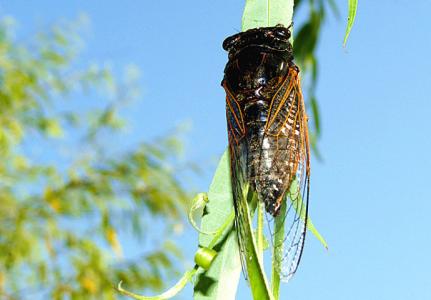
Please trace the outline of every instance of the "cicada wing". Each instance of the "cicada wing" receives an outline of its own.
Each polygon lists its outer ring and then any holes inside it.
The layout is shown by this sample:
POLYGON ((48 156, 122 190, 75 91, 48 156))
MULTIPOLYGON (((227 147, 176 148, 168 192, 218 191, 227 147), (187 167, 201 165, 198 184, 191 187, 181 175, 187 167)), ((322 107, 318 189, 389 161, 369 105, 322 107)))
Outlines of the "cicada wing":
POLYGON ((239 248, 244 277, 247 278, 246 265, 246 258, 250 256, 247 252, 247 248, 248 240, 250 237, 247 233, 245 218, 247 217, 248 210, 244 205, 247 198, 248 183, 245 177, 244 167, 244 159, 241 147, 233 147, 230 145, 229 149, 230 153, 231 173, 231 177, 232 189, 235 212, 235 229, 237 233, 237 239, 239 248))
POLYGON ((249 186, 247 178, 247 164, 248 148, 247 141, 245 138, 245 129, 241 109, 226 83, 223 84, 226 92, 226 113, 228 132, 230 160, 231 181, 233 200, 235 211, 235 226, 244 276, 247 278, 246 266, 247 248, 246 246, 250 237, 247 233, 246 225, 244 221, 248 211, 244 204, 247 200, 247 195, 249 186))
POLYGON ((305 237, 308 214, 309 184, 310 176, 308 134, 307 118, 298 75, 296 68, 292 67, 285 80, 272 100, 266 128, 268 139, 275 144, 271 162, 271 166, 278 175, 279 188, 284 192, 284 197, 278 198, 279 203, 274 206, 278 209, 274 214, 269 215, 269 220, 272 237, 274 259, 280 275, 286 282, 295 272, 301 258, 305 237))
POLYGON ((302 256, 306 232, 308 212, 309 177, 307 176, 302 182, 295 178, 291 185, 289 193, 285 196, 285 201, 282 205, 280 215, 274 218, 272 234, 273 252, 274 262, 282 280, 287 281, 293 276, 297 269, 302 256))

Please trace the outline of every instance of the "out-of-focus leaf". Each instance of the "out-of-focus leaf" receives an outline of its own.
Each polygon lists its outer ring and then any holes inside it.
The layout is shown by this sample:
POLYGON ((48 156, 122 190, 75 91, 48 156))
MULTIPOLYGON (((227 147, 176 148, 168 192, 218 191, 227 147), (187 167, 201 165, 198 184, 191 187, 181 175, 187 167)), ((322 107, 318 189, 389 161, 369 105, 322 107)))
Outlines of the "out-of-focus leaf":
POLYGON ((328 0, 329 5, 334 15, 338 18, 340 17, 340 12, 336 3, 334 0, 328 0))
POLYGON ((304 63, 313 55, 317 42, 317 38, 319 34, 320 30, 321 20, 321 15, 316 11, 312 10, 309 17, 308 22, 304 24, 300 27, 298 32, 295 37, 294 44, 294 55, 297 60, 303 64, 302 67, 305 67, 304 63))
POLYGON ((313 119, 314 123, 314 128, 317 136, 319 137, 321 133, 320 121, 320 117, 319 108, 317 101, 315 97, 312 97, 310 101, 312 112, 313 119))
POLYGON ((63 136, 63 131, 58 121, 56 120, 51 119, 47 119, 44 125, 46 130, 47 134, 53 137, 59 137, 63 136))
POLYGON ((122 257, 123 253, 121 245, 119 241, 118 236, 114 228, 110 227, 108 227, 105 231, 105 237, 108 242, 116 254, 117 256, 122 257))

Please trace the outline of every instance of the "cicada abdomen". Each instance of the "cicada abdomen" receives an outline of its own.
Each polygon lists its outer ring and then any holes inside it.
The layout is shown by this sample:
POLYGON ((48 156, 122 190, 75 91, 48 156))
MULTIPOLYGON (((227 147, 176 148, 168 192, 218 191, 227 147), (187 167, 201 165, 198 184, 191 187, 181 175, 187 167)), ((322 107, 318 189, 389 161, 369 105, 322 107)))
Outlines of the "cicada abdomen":
MULTIPOLYGON (((283 265, 282 274, 286 279, 295 272, 301 256, 306 230, 309 178, 310 173, 307 118, 300 86, 299 70, 293 61, 292 47, 289 41, 290 29, 281 26, 252 29, 232 36, 224 41, 223 48, 228 51, 228 59, 222 84, 226 92, 226 109, 231 165, 232 189, 236 213, 242 213, 239 197, 244 197, 243 189, 247 184, 257 195, 258 201, 263 202, 267 213, 274 218, 283 218, 285 235, 281 243, 272 246, 284 249, 284 255, 278 258, 283 265), (286 195, 295 180, 301 195, 300 199, 286 195), (286 205, 281 215, 282 204, 286 205)), ((242 222, 237 218, 236 223, 240 248, 242 241, 242 222)))

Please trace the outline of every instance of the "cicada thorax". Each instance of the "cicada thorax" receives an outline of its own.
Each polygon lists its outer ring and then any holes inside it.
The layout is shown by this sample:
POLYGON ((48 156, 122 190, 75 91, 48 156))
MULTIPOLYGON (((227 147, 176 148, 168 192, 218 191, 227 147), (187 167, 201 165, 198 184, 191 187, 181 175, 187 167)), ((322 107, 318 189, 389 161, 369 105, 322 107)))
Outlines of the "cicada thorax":
POLYGON ((302 107, 299 86, 298 69, 293 62, 292 48, 289 42, 290 33, 288 28, 279 26, 255 29, 240 33, 226 39, 222 46, 229 52, 229 60, 226 66, 224 79, 222 83, 226 91, 226 106, 231 156, 231 163, 237 167, 233 172, 244 174, 232 174, 236 178, 243 177, 257 193, 259 200, 264 202, 267 212, 274 216, 278 215, 281 203, 292 180, 297 172, 301 155, 302 107))

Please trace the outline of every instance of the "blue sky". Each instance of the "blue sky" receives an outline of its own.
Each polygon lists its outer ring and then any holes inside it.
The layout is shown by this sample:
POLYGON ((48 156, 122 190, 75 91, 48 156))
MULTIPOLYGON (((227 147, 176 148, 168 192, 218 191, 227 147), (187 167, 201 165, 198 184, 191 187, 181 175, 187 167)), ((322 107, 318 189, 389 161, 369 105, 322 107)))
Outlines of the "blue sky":
MULTIPOLYGON (((324 158, 324 162, 312 161, 311 215, 315 224, 328 241, 330 250, 325 252, 317 241, 309 234, 301 266, 293 280, 283 287, 283 295, 292 300, 309 299, 419 299, 431 299, 431 238, 429 234, 431 203, 428 181, 431 164, 430 116, 431 110, 428 88, 431 83, 431 28, 429 18, 431 1, 388 0, 372 1, 360 0, 356 23, 346 50, 341 45, 345 24, 344 17, 338 20, 332 16, 328 16, 318 49, 320 69, 317 93, 322 115, 322 136, 319 146, 324 158)), ((36 1, 15 0, 0 4, 0 12, 15 17, 24 31, 41 29, 60 19, 73 19, 83 11, 91 20, 82 61, 108 61, 117 67, 132 63, 142 70, 141 84, 144 94, 141 101, 127 115, 131 122, 131 130, 137 138, 149 138, 165 132, 187 119, 194 125, 186 137, 186 158, 206 163, 209 169, 216 166, 208 161, 222 153, 227 143, 224 110, 224 93, 220 86, 226 55, 220 46, 224 38, 239 31, 243 1, 102 1, 36 1)), ((197 236, 190 228, 183 240, 185 253, 192 253, 197 236)), ((211 170, 195 186, 205 190, 211 179, 211 170)), ((237 299, 249 299, 249 293, 243 284, 237 299)), ((341 13, 345 16, 347 0, 339 1, 341 13)), ((189 299, 189 289, 182 293, 182 299, 189 299)))

